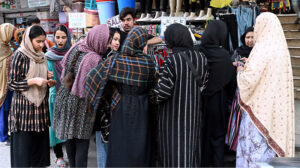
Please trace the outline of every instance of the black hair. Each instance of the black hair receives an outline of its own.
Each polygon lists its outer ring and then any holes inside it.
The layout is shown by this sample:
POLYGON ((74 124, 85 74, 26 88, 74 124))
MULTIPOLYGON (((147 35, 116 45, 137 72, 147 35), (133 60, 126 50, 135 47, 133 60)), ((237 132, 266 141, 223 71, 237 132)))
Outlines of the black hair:
POLYGON ((129 14, 131 15, 134 20, 136 17, 136 13, 134 8, 126 7, 122 9, 119 15, 119 17, 121 21, 129 14))
POLYGON ((32 40, 37 37, 43 35, 47 36, 46 35, 46 32, 44 30, 41 26, 35 25, 36 26, 32 26, 30 30, 29 35, 30 40, 32 40))
POLYGON ((36 16, 29 16, 28 18, 27 16, 26 25, 29 26, 30 26, 34 23, 40 23, 40 19, 36 16))
POLYGON ((56 33, 58 30, 63 31, 68 37, 68 31, 66 27, 67 26, 62 25, 58 25, 55 29, 54 32, 53 36, 54 35, 55 38, 56 33))
MULTIPOLYGON (((112 41, 115 34, 115 33, 119 33, 120 37, 120 46, 121 46, 122 42, 123 42, 121 34, 121 30, 118 28, 109 28, 109 33, 110 33, 108 42, 110 45, 112 41)), ((121 47, 118 47, 120 48, 118 49, 119 51, 121 47)))

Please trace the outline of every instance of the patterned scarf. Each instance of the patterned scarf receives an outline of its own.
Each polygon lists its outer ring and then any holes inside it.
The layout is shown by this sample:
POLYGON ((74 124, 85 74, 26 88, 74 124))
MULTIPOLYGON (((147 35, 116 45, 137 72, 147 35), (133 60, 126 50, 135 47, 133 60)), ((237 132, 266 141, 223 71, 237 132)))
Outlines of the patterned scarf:
MULTIPOLYGON (((154 81, 155 65, 153 60, 150 56, 142 55, 142 51, 145 46, 147 42, 147 33, 144 29, 136 27, 137 28, 132 29, 128 36, 122 49, 122 53, 113 55, 93 69, 89 73, 87 77, 86 88, 85 86, 86 99, 88 103, 88 111, 93 112, 100 111, 102 118, 109 117, 112 110, 118 103, 121 98, 121 95, 117 93, 115 88, 107 89, 111 85, 107 85, 108 81, 112 81, 128 85, 141 86, 150 86, 154 81), (105 93, 110 92, 112 93, 105 93)), ((103 119, 101 122, 101 127, 102 137, 104 142, 107 140, 105 136, 108 131, 109 122, 103 123, 103 119)))

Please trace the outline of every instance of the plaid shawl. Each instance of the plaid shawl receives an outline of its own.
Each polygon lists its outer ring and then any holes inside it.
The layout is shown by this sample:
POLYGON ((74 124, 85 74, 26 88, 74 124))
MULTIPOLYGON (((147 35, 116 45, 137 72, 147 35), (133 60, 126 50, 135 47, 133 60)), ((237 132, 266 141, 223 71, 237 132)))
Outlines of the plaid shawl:
POLYGON ((116 54, 110 57, 106 60, 90 71, 88 75, 85 89, 86 97, 89 112, 95 112, 98 110, 101 114, 101 129, 103 142, 106 142, 106 135, 108 135, 108 132, 110 113, 118 103, 122 96, 118 93, 116 88, 110 85, 106 85, 108 81, 111 81, 128 85, 141 86, 149 86, 153 85, 154 81, 155 67, 154 60, 149 56, 142 54, 142 51, 145 46, 147 42, 147 31, 141 28, 137 27, 131 30, 123 46, 121 54, 116 54))

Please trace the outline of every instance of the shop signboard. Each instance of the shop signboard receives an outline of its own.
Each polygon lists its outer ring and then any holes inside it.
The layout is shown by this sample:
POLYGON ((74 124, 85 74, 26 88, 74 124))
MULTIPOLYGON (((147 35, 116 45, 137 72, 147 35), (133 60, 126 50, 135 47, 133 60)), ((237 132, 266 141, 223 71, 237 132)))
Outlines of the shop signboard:
POLYGON ((49 6, 49 0, 28 0, 28 6, 29 8, 38 7, 45 6, 49 6))
POLYGON ((86 13, 70 13, 68 14, 69 16, 69 27, 73 29, 74 28, 86 28, 86 13))
POLYGON ((110 18, 106 20, 106 24, 110 27, 116 28, 120 28, 122 31, 121 19, 120 21, 119 15, 117 15, 115 16, 110 18))

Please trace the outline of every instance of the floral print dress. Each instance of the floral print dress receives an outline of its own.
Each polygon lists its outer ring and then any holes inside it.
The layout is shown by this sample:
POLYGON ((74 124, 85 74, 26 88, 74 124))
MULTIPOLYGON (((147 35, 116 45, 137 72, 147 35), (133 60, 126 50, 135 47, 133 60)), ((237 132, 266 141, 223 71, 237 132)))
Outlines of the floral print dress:
POLYGON ((240 125, 239 136, 237 148, 236 161, 236 167, 239 168, 255 168, 257 167, 257 163, 265 162, 271 159, 272 158, 276 157, 276 153, 274 151, 267 143, 267 141, 261 134, 255 126, 247 112, 243 110, 242 113, 242 117, 240 125))

